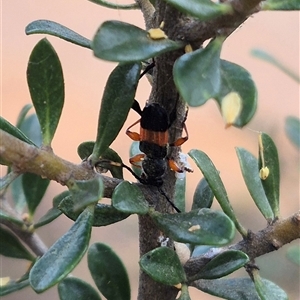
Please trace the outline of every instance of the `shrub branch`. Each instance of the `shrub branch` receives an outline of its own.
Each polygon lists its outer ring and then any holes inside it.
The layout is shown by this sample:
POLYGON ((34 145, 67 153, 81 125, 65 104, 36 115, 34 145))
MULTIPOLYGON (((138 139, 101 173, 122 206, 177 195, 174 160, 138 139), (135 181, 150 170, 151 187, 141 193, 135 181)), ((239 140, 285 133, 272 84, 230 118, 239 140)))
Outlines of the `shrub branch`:
POLYGON ((189 259, 184 267, 188 277, 191 278, 196 274, 210 261, 221 252, 230 249, 242 251, 248 255, 251 261, 258 257, 273 251, 277 250, 283 246, 299 238, 300 238, 300 212, 298 212, 285 219, 277 221, 256 233, 249 231, 247 238, 233 245, 219 249, 219 251, 212 251, 201 256, 189 259))

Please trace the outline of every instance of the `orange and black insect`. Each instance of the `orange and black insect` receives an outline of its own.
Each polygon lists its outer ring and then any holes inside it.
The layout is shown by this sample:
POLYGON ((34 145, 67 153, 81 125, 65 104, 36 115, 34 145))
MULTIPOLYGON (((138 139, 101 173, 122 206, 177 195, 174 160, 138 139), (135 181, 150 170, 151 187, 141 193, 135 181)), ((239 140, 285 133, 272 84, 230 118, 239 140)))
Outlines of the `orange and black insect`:
POLYGON ((145 184, 148 184, 160 187, 163 183, 162 178, 166 171, 168 164, 171 169, 177 172, 184 172, 185 170, 180 168, 175 162, 174 160, 168 157, 168 146, 180 146, 189 138, 185 124, 184 125, 186 136, 178 139, 169 145, 169 129, 177 115, 173 112, 169 115, 163 107, 157 103, 153 103, 146 105, 142 111, 136 99, 132 108, 142 117, 127 129, 126 133, 133 141, 140 141, 139 148, 142 153, 130 158, 130 163, 136 166, 138 162, 142 161, 142 167, 143 173, 140 181, 145 184), (140 133, 130 131, 130 129, 140 122, 140 133))

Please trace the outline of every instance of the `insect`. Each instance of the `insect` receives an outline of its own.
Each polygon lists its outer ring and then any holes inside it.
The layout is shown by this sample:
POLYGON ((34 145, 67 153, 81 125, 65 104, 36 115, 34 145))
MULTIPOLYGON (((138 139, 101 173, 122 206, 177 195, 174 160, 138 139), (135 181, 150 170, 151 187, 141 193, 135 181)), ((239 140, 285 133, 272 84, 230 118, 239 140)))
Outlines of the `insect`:
POLYGON ((162 106, 157 103, 153 103, 146 105, 142 111, 137 101, 135 100, 132 108, 142 117, 126 130, 126 133, 133 141, 140 141, 139 148, 142 153, 130 158, 130 164, 137 166, 138 162, 142 161, 142 165, 143 173, 141 179, 142 179, 141 183, 157 186, 161 186, 163 182, 162 178, 167 169, 167 164, 173 170, 177 172, 184 172, 186 169, 179 167, 174 160, 168 157, 168 150, 169 146, 181 146, 188 138, 188 133, 185 123, 183 126, 186 136, 181 137, 171 144, 168 143, 169 137, 168 131, 177 116, 173 110, 169 116, 167 112, 162 106), (129 130, 134 126, 140 122, 140 133, 129 130))
MULTIPOLYGON (((178 208, 173 204, 161 188, 163 182, 163 178, 168 166, 174 171, 181 173, 185 171, 191 172, 191 169, 180 166, 172 159, 168 157, 168 150, 170 146, 179 146, 188 140, 188 133, 185 123, 182 125, 186 135, 169 144, 169 129, 176 118, 176 113, 175 108, 169 115, 163 107, 157 103, 152 103, 145 106, 142 111, 139 104, 135 99, 132 108, 142 117, 126 130, 126 134, 134 141, 139 141, 139 148, 142 153, 134 156, 130 158, 130 163, 135 166, 139 167, 138 163, 142 162, 141 166, 143 171, 141 176, 139 178, 136 174, 132 174, 142 183, 157 186, 160 192, 165 196, 167 200, 177 212, 180 212, 178 208), (140 122, 140 133, 131 131, 131 128, 138 124, 140 122)), ((130 173, 134 173, 132 169, 130 173)))

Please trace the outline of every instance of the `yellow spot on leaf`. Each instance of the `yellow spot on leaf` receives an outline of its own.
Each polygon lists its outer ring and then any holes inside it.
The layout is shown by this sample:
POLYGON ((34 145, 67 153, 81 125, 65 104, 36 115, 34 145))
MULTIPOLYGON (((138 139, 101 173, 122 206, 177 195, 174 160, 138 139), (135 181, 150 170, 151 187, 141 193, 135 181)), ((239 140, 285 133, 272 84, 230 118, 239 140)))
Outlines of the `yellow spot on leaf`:
POLYGON ((189 44, 185 46, 185 53, 188 53, 193 52, 192 46, 189 44))
POLYGON ((10 277, 1 277, 0 280, 0 287, 3 287, 7 285, 10 281, 10 277))
POLYGON ((226 123, 226 128, 227 128, 234 124, 237 119, 240 115, 240 114, 242 107, 242 103, 240 95, 236 92, 232 92, 228 94, 222 99, 221 108, 222 114, 224 119, 226 123))
POLYGON ((173 286, 176 287, 174 288, 181 289, 182 285, 183 284, 179 283, 173 286))
POLYGON ((269 175, 269 168, 265 165, 264 152, 264 148, 262 138, 262 134, 260 133, 258 137, 259 145, 259 149, 260 157, 262 165, 262 167, 259 172, 259 175, 262 180, 265 180, 269 175))
POLYGON ((270 172, 268 167, 264 167, 260 169, 259 175, 262 180, 264 180, 269 176, 269 172, 270 172))
POLYGON ((160 28, 153 28, 149 30, 148 31, 149 37, 154 40, 166 39, 168 38, 164 31, 160 28))
POLYGON ((189 228, 188 231, 192 232, 200 229, 200 225, 198 224, 199 225, 194 225, 189 228))

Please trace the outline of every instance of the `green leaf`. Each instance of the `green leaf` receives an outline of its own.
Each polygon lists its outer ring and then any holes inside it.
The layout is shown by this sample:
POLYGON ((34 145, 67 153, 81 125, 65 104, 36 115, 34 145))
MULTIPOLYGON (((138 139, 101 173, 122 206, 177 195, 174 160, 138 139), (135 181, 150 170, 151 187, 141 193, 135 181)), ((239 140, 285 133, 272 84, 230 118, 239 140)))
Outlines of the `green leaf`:
MULTIPOLYGON (((100 226, 106 226, 120 221, 127 218, 130 214, 124 213, 119 211, 112 206, 107 204, 97 203, 95 207, 94 215, 94 219, 93 226, 99 227, 100 226)), ((74 204, 75 204, 71 196, 66 196, 59 205, 59 209, 69 218, 75 221, 78 217, 80 215, 81 211, 75 211, 74 208, 74 204)))
POLYGON ((82 258, 88 247, 93 220, 93 207, 87 207, 81 214, 69 231, 53 244, 45 254, 35 263, 30 272, 30 283, 33 289, 38 293, 42 292, 59 282, 72 271, 82 258))
POLYGON ((22 174, 16 178, 12 183, 10 186, 13 200, 15 210, 20 214, 22 214, 26 205, 26 199, 23 188, 23 178, 22 180, 23 174, 22 174))
POLYGON ((193 280, 201 279, 214 279, 222 277, 227 275, 244 266, 249 261, 249 257, 244 253, 240 251, 234 250, 227 250, 227 251, 220 253, 203 267, 200 272, 193 276, 193 280))
POLYGON ((101 177, 95 177, 95 178, 88 180, 81 180, 73 181, 68 184, 69 190, 71 194, 74 204, 73 208, 75 211, 79 211, 91 204, 96 203, 102 198, 104 190, 104 185, 102 180, 101 177))
POLYGON ((37 207, 40 203, 47 189, 50 182, 50 180, 41 178, 41 176, 31 173, 25 173, 22 177, 22 182, 24 193, 26 200, 30 216, 32 217, 34 214, 37 207))
POLYGON ((212 204, 214 196, 213 192, 205 178, 202 178, 196 187, 195 192, 193 197, 192 210, 197 209, 206 208, 210 208, 212 204))
POLYGON ((27 278, 26 280, 20 281, 10 281, 8 284, 0 286, 0 297, 7 295, 20 290, 28 286, 29 286, 29 281, 27 278))
POLYGON ((218 171, 208 156, 202 151, 193 149, 188 153, 195 162, 203 174, 221 207, 227 216, 233 221, 235 225, 237 230, 245 237, 247 236, 247 231, 239 222, 237 218, 229 201, 227 193, 218 171))
POLYGON ((267 167, 269 171, 267 178, 261 180, 262 185, 266 195, 275 217, 279 217, 279 206, 280 176, 279 159, 277 150, 276 146, 270 136, 264 133, 259 136, 260 143, 259 160, 259 170, 264 167, 267 167))
POLYGON ((201 106, 209 99, 215 97, 219 92, 221 83, 220 66, 220 52, 224 38, 219 37, 213 40, 206 48, 197 50, 183 55, 175 62, 173 70, 175 84, 183 99, 191 106, 201 106))
POLYGON ((228 4, 216 3, 209 0, 191 0, 187 1, 181 0, 164 0, 168 3, 177 8, 177 9, 202 21, 206 21, 225 14, 229 14, 233 12, 231 5, 228 4))
POLYGON ((95 143, 96 142, 91 141, 87 141, 80 144, 77 148, 77 152, 80 158, 83 160, 87 159, 91 154, 92 154, 95 143))
POLYGON ((299 149, 300 147, 300 119, 296 117, 290 116, 286 118, 285 123, 285 131, 288 137, 293 144, 299 149))
POLYGON ((78 278, 73 277, 69 277, 61 281, 58 285, 58 291, 60 299, 61 300, 101 300, 101 298, 97 292, 91 285, 84 281, 78 278))
POLYGON ((41 127, 43 138, 43 144, 46 146, 50 146, 60 118, 64 102, 64 82, 61 64, 57 55, 53 47, 46 39, 42 39, 34 48, 30 56, 27 69, 27 80, 33 104, 35 108, 41 127))
POLYGON ((15 225, 21 229, 25 229, 23 228, 26 227, 23 220, 17 218, 12 216, 6 212, 0 209, 0 223, 5 220, 6 221, 15 225))
POLYGON ((130 300, 130 288, 128 276, 125 268, 119 257, 115 254, 111 248, 104 244, 99 243, 95 243, 89 248, 88 255, 88 266, 94 281, 97 287, 104 296, 109 300, 130 300))
POLYGON ((20 129, 30 140, 34 142, 35 145, 40 146, 42 145, 42 136, 41 127, 38 119, 36 114, 33 114, 25 118, 20 127, 20 129))
MULTIPOLYGON (((221 85, 220 90, 217 96, 215 97, 222 111, 226 109, 225 105, 225 99, 228 99, 228 96, 232 95, 236 95, 238 100, 239 108, 231 107, 238 104, 233 103, 228 109, 232 110, 228 113, 233 115, 233 120, 230 120, 226 125, 232 125, 238 127, 242 127, 246 125, 252 118, 256 111, 257 105, 257 90, 255 84, 248 71, 236 64, 223 60, 221 60, 221 85), (237 111, 235 116, 235 108, 237 111)), ((223 116, 227 123, 226 117, 223 112, 223 116)))
POLYGON ((195 287, 200 290, 206 293, 222 298, 229 300, 260 300, 260 299, 256 291, 253 283, 250 278, 225 278, 227 279, 207 280, 201 280, 197 281, 197 285, 195 287))
POLYGON ((112 203, 115 208, 120 211, 126 213, 135 214, 146 214, 149 209, 149 205, 140 189, 135 185, 127 181, 123 181, 117 185, 117 186, 114 190, 112 196, 112 203))
POLYGON ((257 292, 260 297, 261 300, 288 300, 288 297, 284 290, 283 290, 278 286, 272 282, 271 281, 263 280, 260 276, 257 269, 251 273, 253 274, 254 284, 257 292))
POLYGON ((47 211, 47 213, 38 220, 34 225, 35 228, 38 228, 50 223, 51 222, 61 215, 62 213, 58 208, 59 203, 66 197, 71 194, 70 193, 69 191, 65 191, 53 198, 53 207, 47 211))
POLYGON ((91 41, 70 29, 58 23, 48 20, 37 20, 32 22, 26 26, 25 31, 27 35, 34 34, 47 34, 55 36, 63 39, 67 41, 86 48, 91 48, 91 41))
POLYGON ((99 28, 94 38, 92 46, 95 56, 101 59, 118 62, 129 62, 142 61, 159 55, 163 53, 178 49, 185 45, 181 42, 176 42, 166 38, 164 39, 155 40, 150 38, 148 32, 142 29, 130 24, 118 21, 106 21, 99 28))
POLYGON ((249 192, 255 203, 258 208, 266 219, 270 221, 274 219, 274 215, 268 199, 266 196, 261 180, 259 176, 258 161, 251 153, 246 150, 242 148, 236 148, 237 154, 240 164, 240 166, 243 176, 245 182, 249 192))
POLYGON ((235 232, 233 224, 229 218, 222 212, 214 211, 204 208, 199 210, 194 210, 187 213, 173 214, 161 214, 157 212, 152 212, 151 216, 159 228, 167 235, 176 241, 185 243, 209 245, 222 245, 226 244, 232 240, 235 232))
POLYGON ((186 192, 186 176, 183 177, 185 178, 176 178, 175 189, 174 200, 174 204, 180 211, 181 212, 185 212, 185 208, 186 198, 185 196, 186 192))
POLYGON ((23 122, 24 121, 27 114, 32 107, 33 107, 32 104, 26 104, 21 110, 18 116, 17 123, 16 122, 16 127, 20 129, 21 126, 23 122))
POLYGON ((0 254, 5 256, 10 257, 29 260, 30 261, 34 261, 35 257, 26 249, 16 236, 12 234, 12 233, 1 226, 0 227, 0 242, 1 240, 0 247, 0 254))
MULTIPOLYGON (((79 145, 77 149, 77 152, 81 159, 86 159, 92 154, 95 143, 96 142, 90 141, 88 142, 84 142, 79 145)), ((109 170, 114 178, 124 179, 123 178, 123 170, 121 166, 117 166, 114 164, 106 164, 107 168, 108 169, 101 169, 100 173, 104 173, 108 170, 109 170)), ((101 155, 101 159, 109 160, 110 161, 115 162, 122 163, 122 159, 120 157, 113 149, 109 148, 101 155)))
POLYGON ((138 4, 136 3, 125 5, 117 4, 105 1, 106 0, 88 0, 96 4, 102 5, 101 6, 113 9, 116 9, 121 10, 119 9, 125 10, 140 9, 138 4))
POLYGON ((4 177, 0 178, 0 191, 4 193, 5 189, 7 189, 10 184, 20 175, 17 171, 10 171, 10 168, 7 168, 7 172, 8 172, 4 177))
POLYGON ((131 64, 119 64, 110 75, 107 82, 101 104, 98 125, 97 137, 91 158, 93 164, 97 161, 108 148, 115 139, 122 127, 126 119, 133 102, 141 68, 141 63, 133 63, 131 64))
POLYGON ((21 140, 22 141, 32 145, 35 145, 23 132, 14 126, 6 120, 0 116, 0 129, 21 140))
MULTIPOLYGON (((252 49, 251 52, 252 55, 265 61, 270 63, 275 66, 291 78, 297 82, 300 83, 300 78, 298 74, 289 68, 276 58, 267 52, 261 49, 252 49)), ((280 4, 285 4, 289 1, 280 1, 280 4)), ((265 0, 264 3, 267 3, 265 0)))
POLYGON ((287 255, 288 259, 299 266, 300 266, 300 246, 298 245, 297 245, 290 247, 287 251, 287 255))
POLYGON ((178 257, 175 251, 167 247, 159 247, 145 254, 141 257, 139 262, 141 269, 153 279, 158 282, 168 285, 172 286, 183 282, 186 280, 185 273, 178 257))
POLYGON ((181 300, 191 300, 190 295, 189 297, 188 285, 184 284, 183 284, 181 288, 181 290, 180 297, 176 299, 181 300))
POLYGON ((262 9, 265 10, 300 10, 300 4, 299 0, 284 0, 286 1, 278 0, 268 0, 262 2, 262 9))

